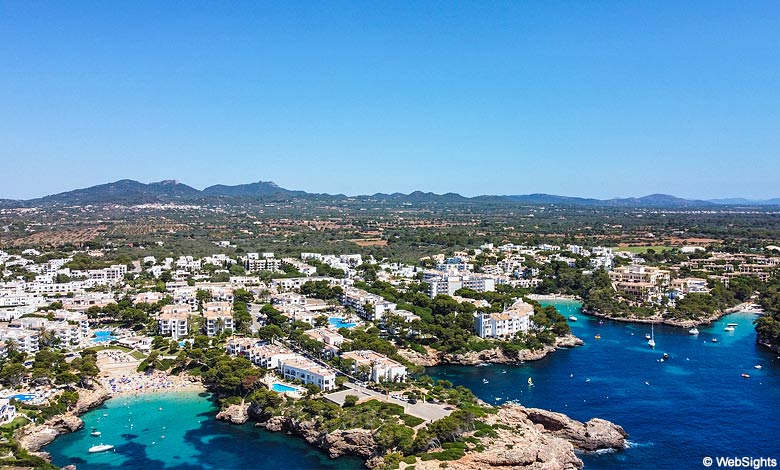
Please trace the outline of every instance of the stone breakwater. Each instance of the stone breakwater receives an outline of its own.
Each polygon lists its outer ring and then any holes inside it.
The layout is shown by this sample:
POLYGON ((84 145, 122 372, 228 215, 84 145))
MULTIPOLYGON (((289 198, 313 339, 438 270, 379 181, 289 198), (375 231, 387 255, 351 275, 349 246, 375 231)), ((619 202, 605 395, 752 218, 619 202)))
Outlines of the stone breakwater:
POLYGON ((558 349, 580 346, 584 344, 582 340, 572 335, 556 338, 556 345, 548 346, 538 350, 522 350, 515 354, 508 354, 498 347, 481 351, 472 351, 461 354, 446 353, 427 348, 428 354, 424 355, 412 350, 398 350, 400 354, 415 365, 430 367, 444 364, 451 365, 461 365, 472 366, 483 363, 500 364, 516 364, 522 362, 539 360, 558 349))
MULTIPOLYGON (((448 468, 463 470, 494 468, 508 468, 528 470, 570 470, 583 468, 583 462, 575 455, 575 450, 590 451, 625 448, 627 434, 621 427, 605 420, 595 418, 585 423, 574 420, 563 414, 508 404, 499 408, 497 412, 482 418, 486 424, 493 426, 497 437, 478 437, 482 449, 477 450, 473 444, 469 444, 470 451, 459 460, 447 462, 448 468)), ((344 455, 354 455, 365 459, 368 468, 380 468, 384 463, 371 430, 363 429, 339 430, 329 433, 320 429, 315 421, 298 419, 291 417, 275 416, 256 424, 274 432, 284 432, 301 437, 309 444, 323 449, 332 459, 344 455)), ((440 469, 440 461, 424 461, 418 458, 415 464, 418 469, 440 469)), ((474 433, 465 432, 464 437, 474 433)))
POLYGON ((79 395, 79 399, 72 409, 66 413, 55 416, 43 423, 24 426, 17 431, 15 438, 22 447, 48 460, 50 456, 45 452, 37 452, 43 447, 51 442, 60 435, 75 431, 83 427, 83 422, 78 416, 99 406, 112 396, 100 386, 94 389, 76 389, 79 395))

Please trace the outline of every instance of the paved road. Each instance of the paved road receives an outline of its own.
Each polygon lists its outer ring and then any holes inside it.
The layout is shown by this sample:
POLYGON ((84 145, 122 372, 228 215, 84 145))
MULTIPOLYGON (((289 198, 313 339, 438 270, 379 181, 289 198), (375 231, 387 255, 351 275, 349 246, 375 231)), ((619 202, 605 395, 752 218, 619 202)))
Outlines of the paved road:
POLYGON ((336 392, 325 395, 325 398, 339 405, 343 404, 346 395, 354 395, 361 399, 369 397, 373 397, 381 401, 393 403, 403 406, 405 413, 415 416, 427 421, 434 421, 440 419, 449 415, 452 411, 444 408, 450 405, 442 405, 427 403, 423 403, 421 399, 416 404, 412 404, 393 398, 388 398, 385 394, 371 390, 353 383, 344 383, 351 390, 336 392))

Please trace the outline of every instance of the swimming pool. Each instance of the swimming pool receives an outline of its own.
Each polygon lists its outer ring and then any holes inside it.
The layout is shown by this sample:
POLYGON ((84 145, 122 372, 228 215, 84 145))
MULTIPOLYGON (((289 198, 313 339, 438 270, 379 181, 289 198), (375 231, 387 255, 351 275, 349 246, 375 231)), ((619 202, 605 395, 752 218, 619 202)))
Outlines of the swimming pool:
POLYGON ((343 318, 337 317, 330 317, 328 320, 330 325, 335 327, 338 328, 352 328, 356 326, 356 323, 351 323, 345 322, 343 318))
POLYGON ((111 331, 94 331, 95 338, 91 341, 97 343, 108 342, 113 341, 117 339, 112 333, 111 331))
POLYGON ((274 383, 272 386, 272 390, 276 392, 282 393, 287 392, 295 392, 300 393, 299 389, 282 384, 278 383, 274 383))
POLYGON ((38 395, 36 394, 17 394, 10 397, 12 398, 23 402, 32 401, 38 399, 38 395))

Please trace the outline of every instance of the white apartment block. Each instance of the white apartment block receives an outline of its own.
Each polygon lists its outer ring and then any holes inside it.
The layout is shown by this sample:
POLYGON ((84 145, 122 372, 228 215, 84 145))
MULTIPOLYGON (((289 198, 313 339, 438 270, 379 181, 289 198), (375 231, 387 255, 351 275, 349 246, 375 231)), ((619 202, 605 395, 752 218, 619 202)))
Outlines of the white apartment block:
POLYGON ((495 291, 496 282, 495 278, 487 275, 477 274, 449 275, 442 275, 437 272, 425 272, 424 281, 429 284, 429 294, 432 299, 440 294, 452 296, 458 290, 462 288, 471 289, 478 292, 490 292, 495 291))
POLYGON ((354 361, 353 372, 354 374, 360 366, 367 366, 371 368, 370 377, 370 381, 375 382, 401 382, 405 380, 407 375, 407 370, 404 365, 383 355, 371 350, 358 350, 346 352, 340 356, 344 359, 350 359, 354 361))
POLYGON ((671 288, 683 294, 694 293, 706 293, 710 291, 707 280, 702 278, 689 277, 687 278, 683 278, 673 279, 671 282, 671 288))
POLYGON ((218 335, 227 330, 234 330, 234 322, 232 314, 232 304, 228 302, 208 302, 204 304, 203 314, 205 321, 206 334, 211 337, 218 335))
POLYGON ((281 270, 281 260, 271 257, 268 258, 264 257, 260 257, 258 253, 251 253, 242 259, 245 270, 250 273, 261 271, 272 271, 277 272, 281 270))
POLYGON ((649 298, 660 293, 662 289, 669 285, 670 277, 669 271, 660 269, 655 267, 640 265, 627 265, 629 266, 620 267, 613 269, 609 274, 614 289, 623 293, 645 299, 649 298))
POLYGON ((341 346, 345 340, 343 336, 333 329, 323 328, 315 328, 313 329, 307 330, 303 333, 308 337, 323 343, 337 348, 341 346))
POLYGON ((29 355, 35 355, 39 350, 39 339, 40 339, 38 331, 18 328, 0 328, 0 341, 4 342, 7 347, 13 340, 17 351, 26 353, 29 355))
POLYGON ((482 338, 509 338, 514 336, 520 332, 527 332, 531 323, 530 318, 533 313, 533 306, 519 299, 509 308, 502 312, 494 313, 478 314, 475 319, 475 333, 482 338))
POLYGON ((392 312, 396 310, 397 305, 384 299, 380 296, 354 287, 346 287, 339 300, 342 304, 353 309, 363 318, 370 321, 380 320, 386 312, 392 312))
MULTIPOLYGON (((174 341, 189 334, 189 321, 190 311, 188 307, 179 310, 167 311, 163 311, 158 318, 159 333, 163 336, 171 336, 174 341)), ((179 306, 169 306, 168 307, 181 307, 179 306)))
POLYGON ((312 276, 316 274, 316 268, 295 258, 283 258, 282 263, 293 267, 302 274, 306 276, 312 276))
POLYGON ((333 390, 335 387, 335 371, 321 366, 301 356, 298 356, 293 358, 280 360, 280 370, 285 379, 290 380, 299 380, 306 384, 314 384, 324 391, 333 390))
POLYGON ((306 282, 327 281, 330 287, 334 287, 338 286, 343 288, 354 284, 353 280, 345 278, 338 278, 322 276, 313 276, 309 277, 285 278, 273 279, 271 282, 271 288, 278 292, 294 290, 300 289, 306 282))
POLYGON ((12 422, 16 417, 16 410, 15 406, 11 404, 9 398, 0 398, 0 425, 6 424, 12 422))

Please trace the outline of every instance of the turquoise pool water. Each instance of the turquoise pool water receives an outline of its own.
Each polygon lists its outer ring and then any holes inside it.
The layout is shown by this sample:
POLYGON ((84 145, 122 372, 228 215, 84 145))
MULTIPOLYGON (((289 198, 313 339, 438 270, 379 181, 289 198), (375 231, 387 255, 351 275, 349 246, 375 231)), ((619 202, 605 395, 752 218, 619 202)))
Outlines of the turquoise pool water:
POLYGON ((37 399, 39 397, 35 394, 17 394, 10 397, 12 398, 23 402, 30 401, 37 399))
POLYGON ((278 383, 274 383, 272 386, 273 391, 282 393, 285 392, 299 392, 299 390, 293 387, 278 383))
POLYGON ((94 331, 95 338, 91 341, 96 343, 109 342, 118 339, 114 336, 113 336, 111 331, 94 331))
POLYGON ((356 324, 354 323, 345 322, 343 318, 337 317, 331 317, 328 319, 330 325, 337 328, 352 328, 356 326, 356 324))

